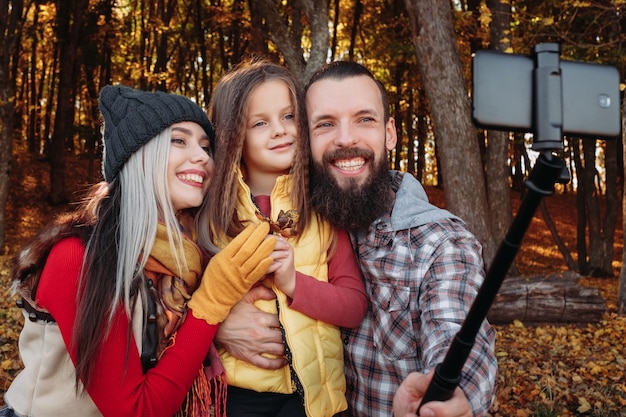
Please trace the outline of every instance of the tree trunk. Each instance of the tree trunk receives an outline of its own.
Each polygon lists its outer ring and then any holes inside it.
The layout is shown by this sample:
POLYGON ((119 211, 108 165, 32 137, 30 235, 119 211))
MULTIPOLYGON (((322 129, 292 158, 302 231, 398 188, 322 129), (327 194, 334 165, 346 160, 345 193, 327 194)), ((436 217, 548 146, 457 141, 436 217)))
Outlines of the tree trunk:
MULTIPOLYGON (((202 98, 204 102, 198 101, 198 104, 203 108, 207 109, 211 95, 211 81, 209 76, 210 74, 208 67, 210 57, 208 56, 205 38, 205 26, 208 20, 204 15, 201 0, 194 0, 195 15, 194 13, 195 19, 194 24, 197 38, 197 42, 199 46, 200 62, 201 73, 200 71, 201 84, 202 98)), ((211 71, 213 70, 211 66, 211 71)))
MULTIPOLYGON (((390 111, 396 122, 397 142, 395 152, 395 157, 393 163, 394 169, 400 169, 403 155, 403 147, 407 144, 407 150, 410 145, 411 139, 408 135, 408 141, 403 140, 405 137, 403 133, 403 120, 400 99, 400 94, 396 94, 391 97, 390 96, 392 108, 390 111)), ((402 91, 403 77, 404 72, 402 63, 398 63, 395 67, 393 71, 396 91, 402 91)), ((407 166, 407 172, 411 172, 410 171, 407 166)))
POLYGON ((113 5, 111 1, 101 3, 98 11, 91 11, 85 15, 86 22, 82 36, 83 42, 80 57, 86 80, 86 91, 80 99, 84 113, 90 115, 90 118, 81 124, 88 129, 81 129, 81 135, 85 145, 83 151, 87 164, 87 176, 84 181, 89 184, 102 179, 100 171, 95 172, 94 166, 96 158, 99 154, 100 132, 100 114, 98 106, 99 91, 101 87, 110 83, 111 57, 112 53, 111 44, 111 34, 107 32, 103 34, 98 21, 103 15, 107 26, 111 24, 113 5))
POLYGON ((601 231, 600 210, 598 202, 598 191, 595 186, 596 170, 595 165, 596 143, 595 139, 582 139, 584 164, 584 169, 581 180, 585 182, 585 201, 587 212, 588 246, 588 250, 589 256, 588 261, 589 273, 594 276, 599 269, 602 263, 602 248, 601 231))
POLYGON ((334 8, 332 30, 332 35, 330 49, 330 60, 333 61, 336 55, 338 42, 339 19, 340 13, 340 0, 333 0, 334 8))
MULTIPOLYGON (((250 36, 251 40, 250 47, 251 51, 265 56, 269 55, 267 37, 267 28, 264 22, 264 17, 258 10, 258 1, 252 0, 247 1, 250 12, 250 36)), ((203 2, 203 0, 198 0, 198 3, 203 2)))
POLYGON ((486 169, 487 187, 487 192, 489 204, 489 216, 494 237, 498 242, 503 240, 511 224, 512 218, 511 193, 509 182, 509 169, 507 161, 509 154, 509 132, 487 130, 487 165, 486 169))
POLYGON ((564 259, 569 270, 572 271, 577 272, 577 266, 565 244, 558 233, 558 231, 553 221, 552 220, 546 205, 545 200, 541 200, 540 205, 540 210, 546 224, 547 225, 552 237, 556 244, 564 259))
MULTIPOLYGON (((147 28, 147 21, 151 18, 145 13, 146 6, 145 4, 147 0, 139 0, 140 5, 137 7, 139 10, 138 25, 139 25, 138 51, 137 55, 140 57, 148 57, 152 55, 148 52, 148 47, 150 36, 150 34, 147 28)), ((148 75, 150 72, 150 68, 151 60, 145 59, 140 59, 139 64, 141 68, 138 83, 140 89, 145 90, 148 84, 148 75)))
POLYGON ((602 230, 602 261, 601 270, 607 276, 614 276, 613 265, 615 235, 617 222, 618 200, 617 170, 618 160, 617 156, 618 152, 618 147, 617 140, 608 140, 605 144, 605 168, 606 172, 605 183, 605 197, 606 205, 602 230))
POLYGON ((510 166, 511 171, 512 185, 511 187, 513 191, 522 192, 524 188, 524 180, 528 166, 525 162, 527 159, 527 155, 524 142, 524 135, 521 133, 513 133, 513 154, 510 166))
POLYGON ((490 322, 496 324, 503 324, 518 320, 527 323, 558 322, 574 322, 583 323, 598 322, 607 310, 606 302, 597 288, 584 287, 578 284, 579 274, 568 272, 559 275, 524 277, 512 277, 505 279, 487 316, 490 322))
POLYGON ((16 79, 11 76, 12 72, 11 68, 17 64, 11 60, 18 43, 22 22, 23 0, 3 2, 0 8, 0 254, 4 253, 5 245, 5 231, 6 219, 5 212, 10 180, 9 173, 11 164, 14 118, 14 98, 16 90, 16 79))
POLYGON ((428 133, 426 103, 425 97, 422 91, 417 90, 416 93, 418 96, 417 127, 418 149, 417 148, 418 156, 416 173, 416 177, 421 181, 424 181, 424 176, 423 174, 426 168, 426 143, 428 139, 428 133))
MULTIPOLYGON (((407 136, 408 140, 407 149, 407 172, 408 172, 415 176, 417 175, 415 160, 415 131, 413 127, 415 111, 414 104, 415 97, 414 96, 414 90, 409 87, 407 100, 408 104, 406 113, 405 118, 405 123, 407 136)), ((418 176, 417 178, 421 180, 418 176)))
POLYGON ((63 1, 59 2, 57 35, 60 46, 61 65, 57 107, 50 153, 50 192, 48 196, 49 202, 54 205, 65 204, 68 200, 65 187, 65 153, 67 144, 71 141, 73 134, 75 89, 78 69, 77 60, 80 36, 82 28, 84 14, 87 8, 88 0, 76 0, 74 1, 63 1))
MULTIPOLYGON (((626 313, 626 250, 622 250, 622 260, 619 278, 618 298, 617 302, 619 313, 626 313)), ((622 151, 626 158, 626 96, 623 97, 621 117, 622 121, 622 151)), ((622 193, 622 227, 623 231, 626 231, 626 193, 623 188, 622 193)), ((626 248, 626 233, 624 233, 622 239, 623 247, 626 248)), ((625 162, 623 176, 626 180, 626 164, 625 162)))
POLYGON ((577 218, 577 225, 576 242, 578 261, 578 269, 580 273, 584 275, 588 273, 588 263, 587 256, 586 235, 587 211, 585 199, 590 198, 588 194, 586 181, 582 180, 584 169, 580 156, 580 140, 576 138, 570 138, 572 153, 572 157, 577 175, 579 179, 576 196, 577 218))
POLYGON ((169 50, 170 32, 169 28, 171 19, 175 8, 174 1, 171 0, 167 1, 162 1, 158 2, 159 6, 157 10, 157 18, 160 22, 159 34, 157 35, 156 46, 156 60, 154 70, 156 85, 156 89, 163 91, 167 91, 167 84, 168 72, 167 68, 169 59, 169 50))
POLYGON ((270 30, 270 38, 275 43, 285 59, 286 65, 292 72, 300 84, 304 85, 311 75, 325 64, 328 53, 330 35, 328 28, 328 0, 302 0, 298 3, 306 17, 305 21, 309 23, 311 46, 308 56, 308 62, 304 59, 305 54, 299 37, 294 37, 292 29, 287 21, 281 14, 273 0, 258 0, 256 4, 266 19, 270 30))
MULTIPOLYGON (((39 104, 39 93, 37 79, 37 66, 33 64, 38 62, 37 55, 39 33, 36 30, 32 32, 32 42, 30 58, 31 62, 28 81, 29 79, 28 87, 29 91, 27 94, 29 102, 28 134, 27 139, 28 149, 29 153, 34 154, 38 151, 39 137, 39 104)), ((33 13, 33 27, 38 27, 39 13, 40 4, 35 3, 35 9, 33 13)))
POLYGON ((58 69, 59 55, 55 46, 55 51, 49 71, 51 76, 42 79, 41 88, 38 90, 43 92, 46 89, 50 98, 45 105, 45 109, 42 117, 44 125, 44 130, 40 144, 39 155, 48 155, 51 144, 51 140, 50 139, 54 130, 53 121, 52 117, 54 108, 58 99, 57 94, 58 84, 55 82, 58 77, 58 69), (44 88, 44 81, 46 81, 47 87, 44 88))
POLYGON ((461 63, 455 41, 450 2, 438 0, 404 0, 412 26, 412 38, 419 64, 424 87, 432 111, 434 128, 446 199, 446 207, 465 220, 470 231, 474 233, 483 246, 483 254, 486 266, 489 266, 496 252, 496 246, 488 219, 488 209, 487 196, 480 154, 471 117, 471 109, 461 63))
POLYGON ((348 57, 350 61, 354 60, 354 52, 356 41, 358 31, 360 22, 360 17, 363 10, 363 5, 361 0, 355 0, 353 18, 350 36, 349 50, 348 57))
POLYGON ((607 172, 606 181, 606 208, 603 221, 599 202, 602 194, 600 186, 596 186, 597 172, 595 165, 596 143, 595 139, 581 139, 584 158, 582 163, 578 159, 576 165, 579 183, 578 195, 580 208, 583 208, 583 200, 585 217, 581 217, 581 210, 579 214, 578 240, 579 244, 579 264, 581 264, 581 256, 588 253, 588 258, 582 260, 584 267, 580 269, 581 273, 597 276, 613 276, 612 260, 613 256, 613 244, 617 212, 617 190, 616 175, 617 159, 615 155, 617 147, 617 143, 607 143, 605 164, 607 172), (585 230, 589 233, 586 237, 585 230))

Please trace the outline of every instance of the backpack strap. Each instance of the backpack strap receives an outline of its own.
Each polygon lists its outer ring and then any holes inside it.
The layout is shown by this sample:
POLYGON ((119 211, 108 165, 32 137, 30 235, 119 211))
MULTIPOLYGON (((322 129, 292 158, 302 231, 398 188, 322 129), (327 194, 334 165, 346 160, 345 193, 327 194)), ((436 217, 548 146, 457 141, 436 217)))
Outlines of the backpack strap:
POLYGON ((52 316, 52 315, 47 312, 42 311, 37 309, 33 306, 25 298, 21 298, 16 301, 16 305, 20 308, 24 309, 28 313, 28 317, 31 322, 42 321, 48 323, 56 323, 56 320, 52 316))
POLYGON ((143 333, 141 359, 143 371, 145 373, 156 365, 157 361, 156 355, 158 342, 156 309, 155 292, 154 286, 152 280, 146 278, 146 283, 148 288, 146 300, 147 310, 146 331, 143 333))

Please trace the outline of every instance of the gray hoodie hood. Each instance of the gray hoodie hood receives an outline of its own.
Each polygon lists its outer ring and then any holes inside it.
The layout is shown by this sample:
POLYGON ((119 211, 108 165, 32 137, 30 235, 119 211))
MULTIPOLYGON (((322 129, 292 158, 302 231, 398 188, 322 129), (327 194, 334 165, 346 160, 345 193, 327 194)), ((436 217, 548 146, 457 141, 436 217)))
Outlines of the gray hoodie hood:
POLYGON ((391 224, 394 231, 402 230, 420 226, 432 222, 448 218, 463 221, 448 211, 435 206, 429 203, 427 195, 422 185, 410 174, 404 174, 391 169, 390 173, 393 179, 397 175, 402 175, 402 181, 399 188, 396 192, 395 202, 391 216, 391 224))

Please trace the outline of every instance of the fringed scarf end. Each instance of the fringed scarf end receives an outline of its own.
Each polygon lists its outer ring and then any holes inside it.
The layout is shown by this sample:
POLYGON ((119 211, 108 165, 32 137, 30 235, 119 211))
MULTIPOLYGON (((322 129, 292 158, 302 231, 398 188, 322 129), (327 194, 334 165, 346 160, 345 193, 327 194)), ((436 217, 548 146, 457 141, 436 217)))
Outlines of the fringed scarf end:
POLYGON ((208 380, 204 367, 202 367, 187 394, 183 404, 174 417, 226 417, 226 403, 227 387, 225 374, 218 375, 208 380))

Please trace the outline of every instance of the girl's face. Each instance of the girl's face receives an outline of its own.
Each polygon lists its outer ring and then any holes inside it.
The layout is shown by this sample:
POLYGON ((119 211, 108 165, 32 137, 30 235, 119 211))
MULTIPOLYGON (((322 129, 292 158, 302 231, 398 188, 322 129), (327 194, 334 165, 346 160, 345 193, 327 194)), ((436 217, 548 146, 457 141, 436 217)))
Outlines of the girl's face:
POLYGON ((197 207, 201 205, 214 169, 214 162, 210 155, 210 140, 201 126, 194 122, 180 122, 172 125, 169 157, 167 171, 167 178, 170 197, 174 210, 178 211, 187 208, 197 207))
POLYGON ((285 82, 281 80, 269 80, 257 86, 252 91, 247 106, 247 116, 245 128, 245 140, 243 150, 243 158, 248 176, 273 174, 277 176, 288 172, 294 161, 298 132, 294 106, 289 90, 285 82))

